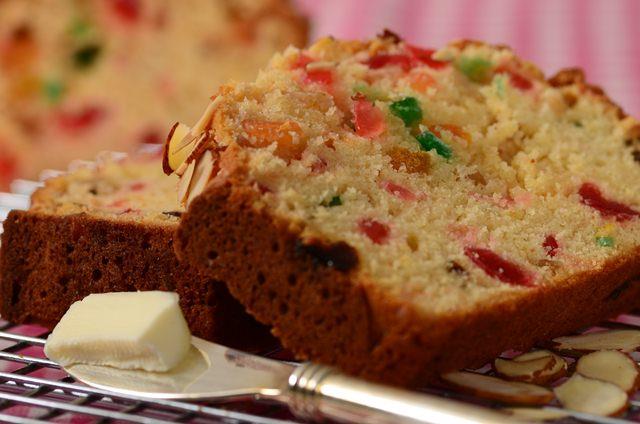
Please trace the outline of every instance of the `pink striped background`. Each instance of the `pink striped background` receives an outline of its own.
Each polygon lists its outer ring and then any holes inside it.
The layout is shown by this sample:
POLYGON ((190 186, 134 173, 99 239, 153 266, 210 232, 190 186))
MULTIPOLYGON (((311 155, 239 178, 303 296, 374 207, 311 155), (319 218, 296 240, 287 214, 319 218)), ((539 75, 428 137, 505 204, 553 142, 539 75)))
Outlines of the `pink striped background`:
POLYGON ((510 44, 522 57, 537 63, 548 75, 564 67, 578 66, 584 69, 590 82, 600 85, 630 114, 640 118, 640 0, 321 0, 297 0, 301 9, 312 17, 312 39, 328 34, 346 38, 370 38, 386 26, 408 40, 419 45, 436 47, 456 38, 475 38, 494 43, 510 44))

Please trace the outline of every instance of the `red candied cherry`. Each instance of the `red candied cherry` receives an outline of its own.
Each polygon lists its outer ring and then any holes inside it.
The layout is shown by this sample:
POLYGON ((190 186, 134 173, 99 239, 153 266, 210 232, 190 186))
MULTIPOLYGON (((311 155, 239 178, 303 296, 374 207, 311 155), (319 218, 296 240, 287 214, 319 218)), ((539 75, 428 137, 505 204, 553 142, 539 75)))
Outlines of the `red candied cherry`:
POLYGON ((127 200, 123 199, 119 199, 115 200, 106 205, 107 207, 112 208, 120 208, 125 206, 128 204, 127 200))
POLYGON ((301 53, 292 64, 291 67, 293 69, 305 69, 308 64, 313 62, 314 60, 310 57, 302 53, 301 53))
POLYGON ((156 129, 148 129, 141 134, 139 139, 140 143, 147 144, 159 144, 164 142, 163 137, 160 131, 156 129))
POLYGON ((553 258, 557 255, 559 249, 559 245, 557 240, 556 239, 553 235, 547 235, 544 241, 543 242, 542 246, 546 253, 546 255, 553 258))
POLYGON ((413 58, 407 55, 401 54, 392 54, 380 53, 382 54, 377 54, 369 58, 365 63, 372 69, 378 69, 383 68, 389 66, 397 66, 401 68, 407 73, 413 66, 413 58))
POLYGON ((512 86, 519 89, 523 91, 527 91, 533 87, 533 83, 528 79, 515 71, 503 66, 497 68, 495 72, 499 74, 506 74, 509 76, 509 80, 512 86))
POLYGON ((326 161, 321 158, 319 158, 311 164, 311 173, 316 175, 324 173, 326 170, 328 165, 326 161))
POLYGON ((390 227, 386 224, 371 218, 364 218, 358 221, 358 226, 359 230, 369 238, 373 243, 378 244, 384 244, 388 241, 390 234, 390 227))
POLYGON ((15 178, 17 171, 17 157, 13 156, 13 155, 6 152, 0 152, 0 186, 11 181, 15 178))
POLYGON ((61 111, 57 114, 56 119, 58 126, 63 130, 70 132, 74 132, 87 129, 95 125, 105 118, 106 112, 103 108, 96 106, 88 106, 76 111, 61 111))
POLYGON ((358 94, 353 97, 354 105, 354 122, 356 134, 363 137, 372 139, 378 136, 384 132, 386 125, 384 118, 383 112, 375 106, 372 102, 368 100, 362 94, 358 94))
POLYGON ((140 191, 146 188, 147 184, 145 182, 139 181, 138 182, 134 182, 128 186, 131 191, 140 191))
POLYGON ((403 200, 412 201, 417 199, 417 196, 410 190, 402 186, 390 181, 384 181, 380 182, 380 186, 389 193, 403 200))
POLYGON ((307 65, 314 62, 314 60, 305 54, 300 54, 291 66, 291 69, 300 69, 304 71, 303 82, 309 84, 318 84, 327 88, 329 88, 333 83, 333 73, 331 69, 324 69, 320 68, 314 69, 307 69, 307 65))
POLYGON ((578 192, 581 197, 581 203, 591 207, 599 212, 604 218, 613 218, 620 222, 627 221, 640 216, 640 212, 637 211, 622 203, 605 198, 599 188, 594 183, 583 183, 578 192))
POLYGON ((141 13, 141 9, 140 0, 109 0, 110 4, 112 10, 119 19, 124 22, 130 24, 135 23, 139 20, 141 13))
POLYGON ((476 265, 484 271, 489 276, 511 285, 522 286, 534 286, 533 276, 518 265, 501 257, 501 256, 490 250, 484 248, 466 247, 464 250, 465 255, 476 265))
POLYGON ((329 69, 312 69, 305 71, 304 82, 310 84, 318 84, 325 87, 330 87, 333 83, 333 72, 329 69))
POLYGON ((432 56, 436 51, 432 49, 425 49, 414 46, 407 44, 406 46, 409 51, 416 59, 429 67, 433 69, 441 69, 449 65, 449 62, 433 59, 432 56))

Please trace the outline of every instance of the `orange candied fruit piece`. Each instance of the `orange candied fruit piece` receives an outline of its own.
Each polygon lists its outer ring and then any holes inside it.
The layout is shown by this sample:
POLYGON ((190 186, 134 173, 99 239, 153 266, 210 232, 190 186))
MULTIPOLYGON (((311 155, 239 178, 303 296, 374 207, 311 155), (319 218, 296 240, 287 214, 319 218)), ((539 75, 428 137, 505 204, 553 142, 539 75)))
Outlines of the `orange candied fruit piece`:
POLYGON ((266 147, 272 144, 273 142, 277 143, 275 154, 288 162, 294 159, 300 159, 306 147, 306 142, 303 138, 303 132, 301 127, 295 122, 290 120, 277 122, 254 120, 249 119, 242 122, 242 127, 248 136, 248 140, 241 144, 254 147, 266 147))
POLYGON ((412 151, 401 147, 395 146, 385 153, 390 157, 392 167, 396 170, 400 170, 404 168, 408 173, 421 173, 425 174, 429 172, 430 168, 430 157, 427 153, 419 151, 412 151))
POLYGON ((429 130, 435 135, 440 138, 442 138, 441 134, 441 130, 446 130, 450 132, 456 136, 461 138, 465 140, 469 145, 472 141, 470 134, 462 129, 462 128, 456 125, 452 124, 440 124, 436 125, 429 126, 429 130))
POLYGON ((425 93, 427 89, 435 85, 436 81, 431 75, 424 73, 415 73, 410 76, 410 81, 409 83, 411 88, 415 91, 421 93, 425 93))

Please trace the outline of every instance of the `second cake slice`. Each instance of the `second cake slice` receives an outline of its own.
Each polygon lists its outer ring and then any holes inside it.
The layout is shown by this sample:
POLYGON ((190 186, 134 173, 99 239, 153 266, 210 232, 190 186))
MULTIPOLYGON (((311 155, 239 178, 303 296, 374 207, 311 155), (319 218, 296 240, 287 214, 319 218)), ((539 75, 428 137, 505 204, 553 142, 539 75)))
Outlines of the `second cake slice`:
POLYGON ((46 181, 45 186, 34 193, 29 211, 12 211, 4 223, 0 264, 0 311, 2 318, 15 323, 35 322, 50 326, 56 323, 72 303, 92 293, 157 290, 174 291, 180 295, 181 306, 193 334, 208 339, 238 346, 255 347, 271 341, 267 330, 245 314, 241 306, 229 294, 224 284, 210 278, 177 260, 173 252, 173 236, 183 210, 175 199, 176 178, 166 178, 160 170, 159 157, 157 153, 121 159, 106 159, 98 163, 46 181))

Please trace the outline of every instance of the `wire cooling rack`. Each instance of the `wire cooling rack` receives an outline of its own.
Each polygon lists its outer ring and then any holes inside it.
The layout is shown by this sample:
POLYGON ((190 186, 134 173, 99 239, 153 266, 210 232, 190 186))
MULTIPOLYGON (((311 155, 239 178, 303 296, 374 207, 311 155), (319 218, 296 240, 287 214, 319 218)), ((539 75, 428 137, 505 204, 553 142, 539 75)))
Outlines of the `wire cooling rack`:
MULTIPOLYGON (((100 423, 223 423, 242 424, 247 423, 268 424, 301 423, 286 407, 278 404, 254 400, 218 403, 192 403, 177 401, 149 399, 141 397, 117 394, 89 387, 76 380, 46 358, 43 349, 48 329, 33 325, 16 325, 0 319, 0 422, 13 423, 37 423, 50 422, 79 424, 100 423)), ((11 186, 12 193, 0 193, 0 233, 1 223, 11 209, 28 209, 30 194, 43 183, 26 180, 15 180, 11 186)), ((624 415, 614 418, 596 416, 565 411, 567 416, 555 422, 565 423, 588 422, 604 424, 619 424, 640 421, 640 396, 637 392, 630 400, 629 408, 624 415)), ((442 387, 424 388, 426 393, 495 409, 509 406, 467 395, 442 387)), ((592 328, 623 328, 640 329, 640 310, 634 315, 623 315, 592 328)), ((289 359, 282 349, 277 348, 260 354, 275 359, 289 359)), ((487 365, 473 371, 485 374, 492 374, 491 366, 487 365)), ((637 363, 640 359, 640 351, 631 355, 637 363)), ((59 171, 47 171, 47 175, 57 175, 59 171)), ((552 404, 551 409, 560 410, 559 404, 552 404)), ((575 358, 565 358, 571 363, 575 358)))

